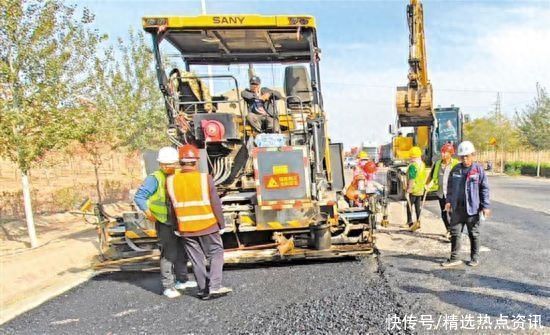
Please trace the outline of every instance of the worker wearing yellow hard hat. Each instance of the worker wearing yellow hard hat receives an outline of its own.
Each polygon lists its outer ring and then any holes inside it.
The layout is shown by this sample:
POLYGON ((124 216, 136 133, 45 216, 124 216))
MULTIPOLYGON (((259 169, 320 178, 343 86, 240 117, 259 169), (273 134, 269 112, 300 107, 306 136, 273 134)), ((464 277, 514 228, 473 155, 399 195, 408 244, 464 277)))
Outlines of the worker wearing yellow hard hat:
POLYGON ((367 162, 369 161, 369 157, 367 153, 365 151, 361 151, 358 155, 358 161, 356 166, 354 170, 354 177, 356 177, 359 175, 366 177, 366 175, 364 171, 364 167, 367 162))
POLYGON ((407 227, 412 231, 417 231, 420 227, 420 220, 421 203, 426 181, 427 170, 425 165, 421 158, 422 156, 422 150, 417 146, 415 146, 410 149, 409 154, 411 161, 407 169, 407 186, 406 190, 407 210, 407 227), (415 206, 416 219, 414 222, 412 218, 412 207, 415 206))

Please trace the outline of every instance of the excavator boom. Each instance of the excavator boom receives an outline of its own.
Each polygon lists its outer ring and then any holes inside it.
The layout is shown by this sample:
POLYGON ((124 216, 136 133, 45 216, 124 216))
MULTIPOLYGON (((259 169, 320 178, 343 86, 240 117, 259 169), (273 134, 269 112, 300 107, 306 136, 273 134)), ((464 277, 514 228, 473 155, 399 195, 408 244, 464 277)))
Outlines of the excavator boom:
POLYGON ((396 103, 399 125, 403 127, 431 126, 434 122, 432 95, 432 87, 428 78, 427 65, 427 57, 425 45, 425 41, 423 11, 422 3, 418 0, 410 0, 410 4, 407 7, 407 18, 409 30, 409 57, 408 61, 409 65, 408 82, 408 86, 397 87, 396 103))

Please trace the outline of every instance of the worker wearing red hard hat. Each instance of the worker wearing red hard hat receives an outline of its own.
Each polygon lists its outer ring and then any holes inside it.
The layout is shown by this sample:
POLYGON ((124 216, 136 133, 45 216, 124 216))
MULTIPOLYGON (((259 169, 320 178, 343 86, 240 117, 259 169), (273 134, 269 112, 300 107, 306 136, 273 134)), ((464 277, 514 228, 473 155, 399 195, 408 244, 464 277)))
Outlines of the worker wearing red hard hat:
POLYGON ((204 299, 218 297, 230 293, 232 289, 222 286, 222 274, 224 259, 224 250, 220 232, 225 226, 221 202, 216 190, 212 177, 206 173, 199 172, 198 165, 200 158, 199 150, 193 145, 187 144, 179 147, 179 158, 181 166, 181 172, 168 177, 167 182, 168 193, 172 202, 177 221, 177 233, 183 237, 185 248, 192 264, 199 291, 199 298, 204 299), (210 270, 207 274, 205 260, 210 259, 210 270))
POLYGON ((439 202, 441 212, 441 216, 446 229, 446 237, 450 240, 451 235, 450 232, 451 227, 450 224, 450 215, 445 209, 448 181, 451 170, 459 163, 458 159, 453 157, 455 151, 453 143, 446 143, 441 148, 441 159, 436 162, 434 168, 430 173, 426 187, 426 191, 432 191, 436 192, 439 202))

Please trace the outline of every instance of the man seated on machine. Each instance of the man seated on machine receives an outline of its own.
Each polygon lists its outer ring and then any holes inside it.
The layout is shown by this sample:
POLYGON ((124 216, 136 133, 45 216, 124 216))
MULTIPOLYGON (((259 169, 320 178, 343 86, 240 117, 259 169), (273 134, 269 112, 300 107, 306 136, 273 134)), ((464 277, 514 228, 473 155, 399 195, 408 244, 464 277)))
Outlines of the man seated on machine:
POLYGON ((250 87, 241 92, 241 97, 247 102, 248 110, 247 121, 254 130, 260 133, 279 133, 280 131, 279 121, 275 117, 275 101, 281 99, 282 97, 280 93, 274 90, 260 86, 261 82, 260 78, 256 76, 250 77, 250 87))

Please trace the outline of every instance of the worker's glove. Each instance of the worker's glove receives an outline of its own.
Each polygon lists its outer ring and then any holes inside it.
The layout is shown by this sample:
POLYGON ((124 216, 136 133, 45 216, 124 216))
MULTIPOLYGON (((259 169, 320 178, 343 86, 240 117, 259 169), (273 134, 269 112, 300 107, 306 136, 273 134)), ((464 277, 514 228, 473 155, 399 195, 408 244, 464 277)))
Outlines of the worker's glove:
POLYGON ((146 217, 149 221, 154 223, 156 222, 156 218, 154 217, 149 209, 148 209, 144 211, 144 213, 146 217))

